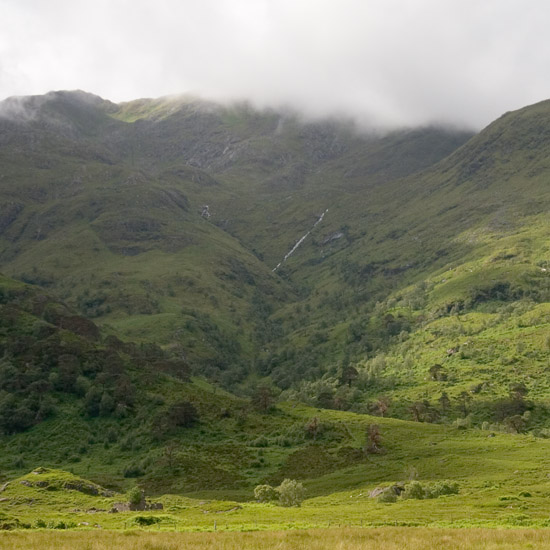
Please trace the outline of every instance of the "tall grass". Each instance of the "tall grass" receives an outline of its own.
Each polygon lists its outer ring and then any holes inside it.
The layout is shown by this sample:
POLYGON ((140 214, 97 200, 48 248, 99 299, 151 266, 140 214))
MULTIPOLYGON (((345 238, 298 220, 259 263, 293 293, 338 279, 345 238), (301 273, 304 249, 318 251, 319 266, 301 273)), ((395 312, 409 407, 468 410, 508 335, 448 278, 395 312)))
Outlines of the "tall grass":
POLYGON ((0 548, 10 550, 37 548, 44 550, 101 550, 105 549, 132 550, 138 549, 157 550, 176 550, 184 548, 188 550, 238 550, 242 549, 261 550, 265 549, 294 550, 421 550, 436 548, 449 548, 463 550, 545 549, 550 547, 550 531, 543 529, 453 529, 408 528, 399 528, 305 530, 266 532, 230 533, 152 533, 136 531, 116 532, 103 531, 69 532, 13 532, 0 534, 0 548))

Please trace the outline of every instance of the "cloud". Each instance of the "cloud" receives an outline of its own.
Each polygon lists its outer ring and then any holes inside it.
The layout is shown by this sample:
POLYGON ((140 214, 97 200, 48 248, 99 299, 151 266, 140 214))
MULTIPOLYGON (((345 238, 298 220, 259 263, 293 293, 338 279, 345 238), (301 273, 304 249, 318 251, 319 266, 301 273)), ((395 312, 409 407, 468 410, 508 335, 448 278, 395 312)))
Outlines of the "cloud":
POLYGON ((121 0, 49 0, 0 0, 0 88, 2 95, 43 93, 55 89, 83 89, 115 101, 191 92, 216 100, 248 99, 260 106, 291 105, 315 115, 341 113, 375 125, 408 125, 443 122, 479 128, 506 111, 546 98, 549 94, 550 74, 547 69, 550 44, 545 38, 550 16, 550 6, 542 0, 335 0, 121 0))

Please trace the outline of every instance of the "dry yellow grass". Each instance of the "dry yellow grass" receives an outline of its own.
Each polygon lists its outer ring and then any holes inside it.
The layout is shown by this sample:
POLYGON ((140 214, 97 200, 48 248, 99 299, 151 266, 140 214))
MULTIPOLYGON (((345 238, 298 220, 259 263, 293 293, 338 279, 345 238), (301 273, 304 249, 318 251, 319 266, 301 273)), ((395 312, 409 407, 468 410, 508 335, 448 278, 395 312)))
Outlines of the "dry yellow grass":
POLYGON ((141 549, 146 550, 239 550, 243 549, 262 550, 423 550, 431 549, 444 550, 448 549, 467 550, 550 549, 550 529, 438 529, 437 528, 394 528, 303 530, 268 532, 183 533, 132 531, 123 532, 105 531, 45 531, 41 532, 33 531, 8 532, 0 534, 0 548, 12 550, 27 549, 54 550, 102 550, 106 549, 129 550, 141 549))

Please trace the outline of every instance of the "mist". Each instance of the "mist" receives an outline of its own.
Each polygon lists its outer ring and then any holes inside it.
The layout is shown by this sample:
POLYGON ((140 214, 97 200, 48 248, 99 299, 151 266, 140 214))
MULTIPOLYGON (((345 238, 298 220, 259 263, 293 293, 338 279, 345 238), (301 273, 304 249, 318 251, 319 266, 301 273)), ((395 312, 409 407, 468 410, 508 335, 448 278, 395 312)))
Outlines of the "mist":
POLYGON ((545 99, 550 95, 550 74, 547 69, 550 44, 545 38, 550 6, 541 0, 484 0, 415 0, 315 0, 203 0, 111 1, 53 0, 47 3, 36 0, 0 0, 0 96, 40 94, 59 89, 82 89, 117 102, 139 98, 188 93, 216 101, 248 100, 257 107, 292 108, 311 116, 347 116, 369 127, 387 127, 446 124, 478 130, 506 111, 545 99))

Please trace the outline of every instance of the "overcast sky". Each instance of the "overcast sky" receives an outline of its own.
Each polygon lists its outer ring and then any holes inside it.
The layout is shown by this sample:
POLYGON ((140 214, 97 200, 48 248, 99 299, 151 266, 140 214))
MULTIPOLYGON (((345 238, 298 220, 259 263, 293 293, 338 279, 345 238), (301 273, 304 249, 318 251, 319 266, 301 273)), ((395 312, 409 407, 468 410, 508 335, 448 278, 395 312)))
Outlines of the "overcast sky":
POLYGON ((115 101, 189 92, 213 99, 249 99, 260 106, 289 104, 315 114, 342 113, 376 125, 412 125, 442 121, 479 129, 504 112, 550 97, 550 2, 543 0, 86 0, 0 0, 0 100, 11 95, 41 94, 51 90, 82 89, 115 101))

